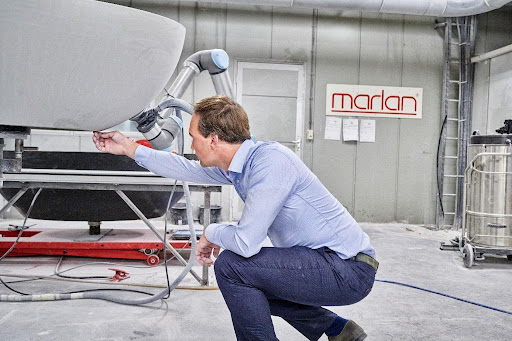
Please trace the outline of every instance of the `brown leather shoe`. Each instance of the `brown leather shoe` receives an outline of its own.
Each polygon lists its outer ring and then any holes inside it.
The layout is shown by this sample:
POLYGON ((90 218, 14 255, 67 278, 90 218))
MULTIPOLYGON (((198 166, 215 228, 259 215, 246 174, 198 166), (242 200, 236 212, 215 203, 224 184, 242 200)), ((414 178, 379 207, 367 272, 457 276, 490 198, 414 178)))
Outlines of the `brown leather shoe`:
POLYGON ((361 341, 365 339, 367 335, 362 328, 353 321, 349 320, 339 335, 327 337, 329 341, 361 341))

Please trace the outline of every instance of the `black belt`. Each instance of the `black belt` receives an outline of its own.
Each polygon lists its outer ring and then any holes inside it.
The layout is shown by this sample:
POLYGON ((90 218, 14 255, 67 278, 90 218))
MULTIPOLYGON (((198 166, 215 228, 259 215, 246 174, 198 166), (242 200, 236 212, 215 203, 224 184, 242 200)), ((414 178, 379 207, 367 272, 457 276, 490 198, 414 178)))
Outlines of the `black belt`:
POLYGON ((374 269, 376 273, 378 268, 379 264, 380 263, 373 258, 363 253, 358 253, 357 255, 346 260, 354 260, 366 263, 374 268, 374 269))

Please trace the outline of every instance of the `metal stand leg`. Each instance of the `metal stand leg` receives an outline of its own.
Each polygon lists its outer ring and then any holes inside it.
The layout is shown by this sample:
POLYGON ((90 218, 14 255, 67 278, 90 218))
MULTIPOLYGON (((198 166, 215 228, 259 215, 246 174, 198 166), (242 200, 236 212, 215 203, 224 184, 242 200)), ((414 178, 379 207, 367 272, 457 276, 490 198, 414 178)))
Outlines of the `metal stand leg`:
POLYGON ((29 188, 23 188, 15 194, 0 210, 0 217, 6 211, 25 193, 28 189, 29 188))
MULTIPOLYGON (((206 190, 204 193, 204 217, 203 215, 204 230, 210 223, 210 209, 211 205, 210 200, 211 195, 210 191, 206 190)), ((202 277, 201 285, 206 286, 208 285, 208 275, 209 267, 206 265, 204 265, 202 271, 202 277)))
MULTIPOLYGON (((116 190, 116 192, 134 212, 155 234, 164 244, 179 261, 182 265, 187 266, 187 261, 168 243, 166 239, 159 234, 158 231, 151 223, 127 196, 120 190, 116 190)), ((196 279, 198 282, 203 283, 204 280, 191 269, 190 272, 196 279)))

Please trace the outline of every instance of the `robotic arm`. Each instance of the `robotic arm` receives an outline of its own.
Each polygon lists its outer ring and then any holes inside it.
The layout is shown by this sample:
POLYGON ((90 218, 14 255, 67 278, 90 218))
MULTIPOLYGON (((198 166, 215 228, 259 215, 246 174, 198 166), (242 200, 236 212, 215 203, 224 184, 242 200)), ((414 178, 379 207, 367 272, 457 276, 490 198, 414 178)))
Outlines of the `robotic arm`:
POLYGON ((193 79, 199 75, 202 71, 208 70, 215 88, 217 94, 221 94, 233 98, 233 91, 231 82, 227 68, 229 65, 229 58, 226 52, 220 49, 213 49, 196 52, 184 61, 184 67, 169 89, 169 94, 157 107, 146 110, 130 119, 138 123, 137 128, 146 138, 155 149, 164 150, 170 150, 174 139, 178 136, 183 126, 181 118, 181 110, 193 115, 194 107, 187 102, 179 99, 190 85, 193 79), (171 115, 174 110, 177 115, 171 115))
POLYGON ((188 87, 193 79, 203 71, 208 70, 215 88, 217 94, 222 95, 220 94, 233 98, 233 91, 227 68, 229 65, 229 58, 226 52, 220 49, 198 51, 185 60, 184 67, 170 88, 169 93, 171 97, 180 98, 188 87))

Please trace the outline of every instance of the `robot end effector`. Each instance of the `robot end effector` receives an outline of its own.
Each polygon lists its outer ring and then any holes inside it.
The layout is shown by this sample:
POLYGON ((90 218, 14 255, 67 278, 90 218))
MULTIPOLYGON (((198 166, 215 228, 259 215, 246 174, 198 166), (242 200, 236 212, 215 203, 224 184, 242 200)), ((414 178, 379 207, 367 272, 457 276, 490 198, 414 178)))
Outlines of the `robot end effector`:
POLYGON ((181 119, 176 116, 172 116, 166 119, 162 119, 159 114, 158 108, 149 109, 142 112, 130 120, 137 122, 137 128, 146 138, 153 148, 167 151, 171 148, 173 140, 178 136, 182 129, 183 125, 181 119))
POLYGON ((227 69, 229 65, 229 58, 226 52, 220 49, 213 49, 196 52, 184 61, 184 67, 169 89, 169 96, 155 108, 145 110, 130 119, 138 123, 137 128, 146 138, 155 149, 162 150, 171 150, 173 140, 177 137, 182 130, 183 126, 181 118, 181 110, 193 115, 194 110, 193 106, 187 102, 179 99, 191 83, 193 79, 203 71, 208 70, 215 88, 217 94, 233 97, 233 92, 230 78, 227 69), (166 115, 166 113, 171 112, 170 108, 176 109, 176 115, 166 115))

